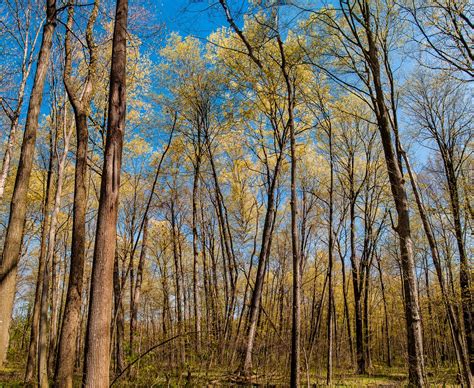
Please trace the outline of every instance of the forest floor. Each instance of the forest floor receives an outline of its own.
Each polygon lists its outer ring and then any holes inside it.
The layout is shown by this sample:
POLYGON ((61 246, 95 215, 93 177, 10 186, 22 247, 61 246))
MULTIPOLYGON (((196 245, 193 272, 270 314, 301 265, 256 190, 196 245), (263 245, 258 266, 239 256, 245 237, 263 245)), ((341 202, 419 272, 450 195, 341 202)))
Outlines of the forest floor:
MULTIPOLYGON (((287 386, 288 376, 273 374, 255 376, 254 385, 244 385, 233 375, 220 370, 211 370, 206 372, 194 371, 185 371, 180 375, 169 370, 167 373, 159 373, 152 377, 151 371, 142 370, 137 378, 130 379, 125 375, 113 385, 117 387, 171 387, 181 386, 192 387, 199 387, 260 386, 287 386)), ((402 387, 407 385, 406 370, 398 368, 374 367, 369 375, 357 375, 346 370, 336 370, 334 374, 333 387, 402 387)), ((456 371, 452 368, 429 368, 427 372, 429 387, 460 387, 456 382, 456 371)), ((0 372, 0 387, 18 387, 23 386, 22 382, 24 367, 17 363, 8 363, 0 372)), ((301 376, 301 386, 321 387, 326 385, 324 373, 310 373, 309 377, 304 371, 301 376)), ((78 375, 77 386, 80 387, 80 379, 78 375)))

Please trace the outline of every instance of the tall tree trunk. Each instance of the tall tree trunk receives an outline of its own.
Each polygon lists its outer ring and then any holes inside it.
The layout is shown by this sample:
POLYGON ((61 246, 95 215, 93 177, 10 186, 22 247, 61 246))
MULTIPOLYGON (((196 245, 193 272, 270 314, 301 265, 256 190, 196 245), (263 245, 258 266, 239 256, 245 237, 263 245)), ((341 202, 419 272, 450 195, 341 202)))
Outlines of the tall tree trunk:
POLYGON ((56 0, 46 0, 46 22, 43 28, 43 35, 37 63, 35 77, 30 97, 22 146, 13 195, 10 207, 10 214, 0 266, 0 300, 2 300, 2 309, 0 309, 0 368, 6 360, 9 338, 9 329, 12 316, 14 298, 15 294, 17 269, 20 256, 27 204, 27 195, 33 162, 38 124, 38 118, 42 101, 44 87, 50 56, 53 35, 56 25, 56 0))
POLYGON ((295 92, 292 86, 286 66, 286 57, 283 44, 279 35, 277 38, 279 46, 282 63, 281 68, 286 84, 288 111, 288 122, 290 141, 290 165, 291 187, 290 191, 291 225, 291 237, 292 257, 293 281, 292 330, 291 365, 290 370, 290 386, 294 387, 298 387, 300 383, 300 355, 301 299, 301 267, 297 226, 297 212, 298 206, 296 188, 296 174, 297 168, 295 130, 295 126, 293 114, 293 110, 295 102, 295 92))
POLYGON ((450 298, 445 280, 441 263, 438 252, 436 241, 427 214, 423 205, 416 181, 406 152, 403 149, 401 152, 403 156, 409 177, 415 199, 422 223, 425 234, 427 238, 432 260, 434 264, 442 298, 444 303, 448 319, 455 352, 458 363, 459 369, 467 386, 472 386, 474 383, 469 361, 469 353, 472 358, 472 352, 469 352, 466 348, 457 314, 450 298))
MULTIPOLYGON (((171 218, 172 238, 173 254, 175 274, 175 285, 177 320, 177 334, 181 336, 183 333, 184 326, 183 307, 183 289, 180 265, 180 261, 178 243, 179 234, 177 232, 175 208, 175 198, 173 198, 170 207, 171 212, 170 216, 171 218)), ((181 364, 185 364, 185 356, 184 341, 182 337, 179 340, 180 346, 178 350, 181 364)))
POLYGON ((34 379, 38 352, 38 344, 40 324, 41 302, 42 298, 43 280, 47 258, 47 240, 49 231, 50 219, 50 215, 52 203, 54 185, 52 183, 55 154, 54 147, 53 133, 50 134, 50 148, 49 163, 45 193, 45 198, 43 212, 43 221, 39 255, 38 260, 38 268, 33 313, 31 325, 31 330, 27 361, 25 373, 25 383, 32 384, 34 379))
POLYGON ((333 365, 333 329, 335 320, 333 311, 334 305, 333 274, 334 238, 333 225, 334 201, 333 197, 334 187, 334 161, 333 148, 332 127, 330 122, 328 122, 329 153, 330 163, 329 211, 328 240, 328 307, 327 340, 328 344, 327 355, 327 371, 326 382, 329 387, 332 383, 333 365))
POLYGON ((356 197, 354 192, 353 179, 353 162, 352 160, 350 184, 351 195, 350 212, 350 246, 351 252, 350 257, 352 272, 352 279, 354 299, 354 312, 355 326, 356 348, 357 374, 366 374, 366 364, 365 353, 363 345, 363 325, 361 297, 361 289, 360 272, 356 260, 355 222, 355 215, 356 197))
POLYGON ((99 0, 95 0, 88 22, 86 30, 86 40, 89 52, 89 59, 87 79, 80 96, 76 95, 75 82, 72 77, 72 49, 70 40, 72 33, 74 7, 69 6, 68 23, 65 42, 65 59, 64 82, 69 99, 74 110, 76 133, 76 155, 73 212, 73 219, 71 253, 68 284, 63 318, 59 338, 58 354, 55 369, 55 386, 71 388, 73 384, 73 376, 77 350, 76 341, 81 325, 81 311, 85 257, 86 253, 86 230, 85 226, 88 197, 87 192, 87 178, 88 128, 87 121, 95 76, 97 57, 97 49, 93 39, 93 28, 99 11, 99 0))
POLYGON ((76 116, 76 127, 77 141, 74 195, 72 236, 71 257, 65 306, 59 339, 58 354, 56 362, 54 383, 56 387, 64 387, 71 388, 73 384, 73 376, 77 350, 76 345, 76 338, 80 330, 84 269, 86 246, 86 231, 85 227, 87 204, 87 144, 88 140, 87 115, 76 116))
POLYGON ((381 73, 377 47, 371 27, 371 18, 367 3, 365 3, 363 14, 368 44, 368 50, 364 52, 372 75, 375 94, 372 98, 383 148, 390 185, 398 216, 398 224, 395 228, 399 238, 402 275, 405 303, 405 313, 407 332, 408 363, 409 383, 418 387, 423 387, 425 383, 424 358, 422 329, 414 260, 411 233, 409 210, 404 178, 393 146, 389 114, 386 106, 381 77, 381 73))
POLYGON ((193 295, 194 319, 195 341, 196 352, 199 354, 201 346, 201 322, 200 306, 198 284, 198 263, 199 255, 198 248, 197 211, 197 198, 199 186, 199 179, 201 163, 201 152, 200 129, 198 129, 198 141, 195 165, 194 170, 192 200, 192 233, 193 255, 193 295))
POLYGON ((468 353, 470 354, 470 364, 471 374, 474 373, 474 326, 472 317, 473 313, 473 304, 471 292, 471 268, 465 248, 461 222, 461 213, 458 188, 456 173, 451 159, 443 155, 450 201, 454 224, 455 235, 459 253, 460 263, 460 271, 459 273, 460 279, 462 314, 468 353))
POLYGON ((113 293, 113 271, 116 243, 116 228, 121 166, 126 109, 126 53, 128 0, 117 0, 115 24, 113 37, 108 116, 107 135, 104 158, 104 164, 102 176, 92 274, 85 354, 85 364, 83 382, 83 386, 98 388, 107 387, 109 383, 110 353, 110 329, 113 293))
MULTIPOLYGON (((50 271, 54 265, 53 261, 57 228, 58 216, 60 211, 62 191, 64 179, 64 172, 68 154, 69 142, 72 133, 68 127, 67 114, 67 107, 65 103, 63 118, 63 127, 64 149, 58 167, 58 172, 56 184, 56 190, 53 210, 50 223, 48 237, 48 247, 45 264, 45 270, 43 274, 43 281, 41 301, 41 309, 39 331, 38 360, 38 380, 40 387, 45 387, 49 386, 48 377, 48 351, 54 351, 54 349, 48 349, 49 336, 48 329, 49 293, 50 284, 49 282, 50 276, 50 271)), ((57 153, 54 149, 51 151, 57 153)), ((53 282, 53 287, 56 285, 53 282)))

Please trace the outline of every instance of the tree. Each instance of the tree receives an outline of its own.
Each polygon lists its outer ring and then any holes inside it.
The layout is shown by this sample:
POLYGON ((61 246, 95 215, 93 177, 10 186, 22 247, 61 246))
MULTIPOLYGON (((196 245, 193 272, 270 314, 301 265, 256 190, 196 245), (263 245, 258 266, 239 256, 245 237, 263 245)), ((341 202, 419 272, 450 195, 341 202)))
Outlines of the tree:
POLYGON ((407 329, 409 382, 416 386, 424 386, 424 370, 422 330, 414 261, 407 193, 401 167, 401 155, 399 151, 398 126, 395 101, 396 97, 391 66, 389 39, 395 11, 392 3, 382 4, 382 9, 377 8, 375 2, 365 1, 339 1, 339 13, 329 12, 316 12, 314 19, 322 24, 320 29, 334 36, 334 47, 327 47, 328 53, 338 61, 334 71, 330 69, 322 69, 334 80, 350 90, 369 105, 375 116, 379 131, 392 193, 399 220, 395 228, 399 238, 405 302, 405 314, 407 329), (361 88, 353 79, 345 80, 337 71, 339 67, 350 72, 361 82, 361 88), (389 93, 388 102, 386 97, 387 91, 389 93), (388 28, 381 28, 382 24, 388 28), (387 85, 383 82, 388 79, 387 85))
POLYGON ((27 194, 33 161, 38 124, 38 120, 49 61, 53 36, 56 25, 56 0, 46 0, 46 21, 43 27, 43 35, 37 63, 33 86, 30 97, 20 157, 10 209, 10 214, 0 268, 0 298, 4 303, 0 313, 0 367, 5 360, 8 346, 10 325, 16 286, 16 277, 22 241, 27 203, 27 194))
POLYGON ((20 63, 14 65, 19 67, 20 76, 19 85, 16 89, 16 94, 11 100, 16 102, 15 106, 10 102, 10 98, 0 97, 0 104, 10 122, 10 126, 0 174, 0 199, 3 198, 6 182, 9 175, 11 160, 13 155, 16 134, 19 126, 19 120, 24 101, 26 84, 29 77, 34 60, 35 49, 41 30, 41 24, 35 14, 34 6, 29 3, 5 1, 6 20, 2 22, 2 27, 8 28, 4 32, 7 36, 7 43, 15 42, 11 45, 17 46, 21 59, 20 63), (14 23, 9 23, 8 17, 12 17, 16 19, 14 23), (18 30, 9 27, 14 24, 17 26, 18 30))
POLYGON ((83 384, 88 387, 105 387, 109 385, 110 347, 110 338, 109 333, 111 320, 113 281, 113 268, 115 255, 116 237, 116 225, 122 151, 125 124, 126 104, 125 85, 128 0, 117 0, 112 50, 107 133, 101 186, 92 275, 86 339, 85 362, 83 384))
MULTIPOLYGON (((462 208, 460 196, 460 189, 459 176, 467 157, 469 144, 472 140, 472 117, 468 112, 472 110, 471 101, 462 88, 462 84, 456 83, 452 80, 446 81, 443 73, 428 79, 427 75, 421 75, 419 80, 415 81, 408 92, 407 101, 409 114, 413 117, 414 123, 425 136, 436 144, 441 157, 445 176, 454 229, 460 262, 460 278, 461 300, 465 336, 469 354, 474 354, 474 342, 472 310, 471 279, 471 269, 467 255, 464 239, 464 233, 461 218, 462 208)), ((471 374, 474 369, 474 362, 471 358, 470 362, 471 374)))
POLYGON ((426 3, 418 0, 410 0, 405 3, 403 8, 407 10, 419 35, 415 35, 415 40, 420 43, 421 49, 437 60, 433 67, 440 66, 452 73, 467 76, 467 81, 472 81, 474 74, 473 62, 474 56, 472 45, 472 35, 474 28, 472 21, 473 13, 473 4, 468 0, 433 0, 426 3))
POLYGON ((65 43, 65 55, 64 82, 67 93, 74 112, 76 131, 76 157, 73 222, 71 256, 68 287, 65 306, 60 335, 58 356, 55 368, 55 385, 72 387, 76 350, 76 338, 79 330, 82 296, 86 241, 86 214, 88 197, 87 192, 87 178, 88 130, 88 118, 94 83, 96 79, 97 47, 93 37, 93 30, 99 8, 99 1, 95 0, 89 17, 85 33, 89 57, 87 65, 87 74, 80 91, 76 85, 81 83, 72 77, 72 68, 73 52, 71 39, 73 23, 74 6, 69 3, 68 12, 68 19, 65 43))

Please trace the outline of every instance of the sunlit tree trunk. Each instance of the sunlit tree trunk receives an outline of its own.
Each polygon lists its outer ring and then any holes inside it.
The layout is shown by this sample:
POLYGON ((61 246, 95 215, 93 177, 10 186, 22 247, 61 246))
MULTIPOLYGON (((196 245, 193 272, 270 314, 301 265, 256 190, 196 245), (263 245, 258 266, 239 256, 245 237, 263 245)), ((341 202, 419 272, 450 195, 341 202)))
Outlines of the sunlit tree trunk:
POLYGON ((43 35, 37 63, 35 76, 29 102, 24 133, 16 179, 10 209, 10 214, 0 266, 0 300, 2 300, 2 307, 0 311, 0 368, 6 359, 9 339, 9 329, 12 316, 13 304, 15 294, 17 269, 20 256, 27 204, 27 196, 34 156, 39 114, 41 106, 45 81, 49 63, 53 36, 56 25, 56 0, 46 0, 46 22, 43 28, 43 35))
POLYGON ((94 5, 89 17, 86 29, 86 41, 89 53, 88 73, 86 81, 81 92, 77 89, 75 81, 72 76, 72 65, 73 55, 71 42, 72 34, 74 7, 70 6, 68 10, 68 27, 65 40, 65 54, 64 83, 71 104, 74 110, 76 133, 76 158, 73 207, 73 221, 70 265, 65 307, 59 337, 58 352, 54 380, 56 387, 72 387, 74 368, 76 357, 76 338, 80 331, 82 296, 85 258, 86 254, 86 215, 88 198, 87 191, 87 180, 88 128, 87 122, 95 77, 97 57, 97 49, 93 39, 93 28, 99 11, 99 0, 95 0, 94 5))
POLYGON ((88 320, 85 349, 85 363, 83 381, 83 386, 97 388, 108 387, 109 383, 110 353, 110 329, 113 299, 113 271, 116 243, 116 228, 124 131, 125 127, 126 103, 126 51, 128 8, 128 0, 117 0, 115 24, 113 36, 108 115, 107 136, 104 157, 104 163, 102 176, 92 272, 88 320))

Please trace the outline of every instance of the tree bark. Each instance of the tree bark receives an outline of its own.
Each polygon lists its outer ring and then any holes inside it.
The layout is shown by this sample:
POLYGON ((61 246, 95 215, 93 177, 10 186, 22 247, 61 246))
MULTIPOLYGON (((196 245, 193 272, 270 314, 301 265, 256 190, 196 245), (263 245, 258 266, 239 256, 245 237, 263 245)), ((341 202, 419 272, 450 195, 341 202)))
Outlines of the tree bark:
POLYGON ((99 0, 95 0, 88 22, 86 30, 86 40, 89 52, 88 75, 80 97, 76 94, 75 83, 72 77, 72 48, 70 42, 74 7, 69 6, 68 28, 66 32, 64 82, 69 99, 74 111, 76 130, 76 157, 74 190, 72 239, 69 277, 64 314, 60 331, 57 362, 56 360, 54 382, 56 387, 64 387, 71 388, 73 383, 73 376, 77 350, 76 345, 76 338, 80 329, 84 266, 86 251, 86 230, 85 226, 88 197, 87 190, 87 178, 88 128, 87 121, 95 76, 97 56, 97 49, 93 39, 93 28, 99 11, 99 0))
POLYGON ((110 355, 110 328, 113 298, 113 271, 116 243, 116 228, 124 131, 125 127, 126 103, 126 52, 128 0, 117 0, 115 24, 113 37, 108 116, 107 136, 105 150, 103 172, 102 176, 92 274, 85 354, 85 364, 83 382, 83 386, 97 388, 108 387, 109 381, 110 355))

